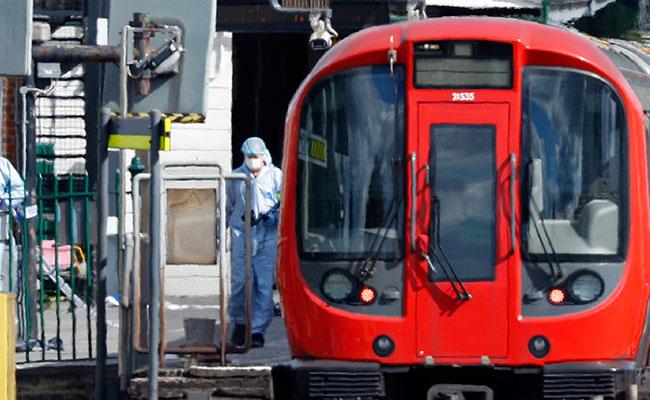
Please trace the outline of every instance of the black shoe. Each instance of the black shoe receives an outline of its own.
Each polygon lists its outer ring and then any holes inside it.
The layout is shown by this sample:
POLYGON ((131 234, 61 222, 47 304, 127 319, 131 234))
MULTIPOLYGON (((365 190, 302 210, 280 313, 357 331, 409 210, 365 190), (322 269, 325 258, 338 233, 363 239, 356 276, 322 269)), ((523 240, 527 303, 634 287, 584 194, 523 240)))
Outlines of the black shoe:
POLYGON ((282 312, 281 308, 280 303, 275 303, 274 306, 274 315, 279 317, 282 316, 282 312))
POLYGON ((26 352, 28 347, 30 352, 38 351, 42 351, 42 348, 41 341, 36 339, 29 339, 27 343, 27 345, 24 340, 18 340, 16 343, 15 351, 20 353, 25 352, 26 352))
POLYGON ((252 343, 251 347, 254 348, 261 348, 263 347, 265 342, 264 337, 264 335, 259 333, 255 333, 253 334, 252 335, 252 343))
POLYGON ((63 345, 63 341, 59 338, 55 337, 52 337, 51 339, 47 341, 47 349, 50 350, 57 350, 64 351, 63 345))
POLYGON ((246 326, 242 324, 235 324, 235 326, 232 333, 230 341, 233 346, 237 348, 238 347, 244 347, 245 343, 246 326))

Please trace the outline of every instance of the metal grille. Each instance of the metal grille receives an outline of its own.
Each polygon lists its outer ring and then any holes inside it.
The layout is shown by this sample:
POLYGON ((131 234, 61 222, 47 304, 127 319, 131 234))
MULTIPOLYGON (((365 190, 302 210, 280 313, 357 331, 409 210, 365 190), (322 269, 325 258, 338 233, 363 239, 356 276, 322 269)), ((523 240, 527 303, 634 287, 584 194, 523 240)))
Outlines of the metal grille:
POLYGON ((325 399, 364 399, 385 396, 385 388, 383 376, 380 372, 361 372, 357 371, 351 372, 310 371, 308 377, 308 392, 310 397, 325 399))
POLYGON ((578 400, 583 399, 591 399, 593 396, 602 395, 606 397, 615 395, 615 388, 614 375, 610 373, 563 373, 561 374, 545 374, 543 386, 544 399, 574 399, 578 400))

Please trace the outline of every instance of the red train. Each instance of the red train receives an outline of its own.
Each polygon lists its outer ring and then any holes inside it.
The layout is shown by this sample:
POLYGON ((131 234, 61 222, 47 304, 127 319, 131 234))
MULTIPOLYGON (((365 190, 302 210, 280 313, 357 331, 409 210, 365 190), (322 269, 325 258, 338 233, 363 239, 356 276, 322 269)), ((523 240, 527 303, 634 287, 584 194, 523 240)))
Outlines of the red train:
POLYGON ((646 244, 650 234, 646 111, 650 109, 650 71, 643 51, 626 43, 597 41, 566 30, 525 21, 487 18, 441 18, 366 29, 340 42, 322 58, 294 96, 287 115, 283 167, 285 175, 278 259, 278 280, 293 357, 294 397, 338 399, 400 398, 445 399, 633 399, 649 397, 650 249, 646 244))

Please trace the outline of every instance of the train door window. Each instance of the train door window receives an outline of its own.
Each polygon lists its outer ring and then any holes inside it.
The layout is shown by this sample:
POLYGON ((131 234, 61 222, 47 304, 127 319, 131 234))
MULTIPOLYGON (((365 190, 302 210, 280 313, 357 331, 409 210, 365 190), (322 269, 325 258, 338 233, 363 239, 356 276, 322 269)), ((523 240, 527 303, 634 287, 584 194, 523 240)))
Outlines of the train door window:
POLYGON ((440 240, 440 245, 456 269, 459 277, 464 280, 494 280, 495 268, 496 238, 495 203, 496 199, 495 144, 495 125, 469 125, 433 124, 430 129, 430 138, 431 142, 429 162, 431 167, 430 186, 435 192, 432 198, 432 206, 433 214, 428 232, 433 241, 440 240))
POLYGON ((522 165, 525 182, 522 186, 524 203, 522 207, 526 215, 522 229, 524 248, 532 258, 552 251, 561 260, 592 258, 603 259, 620 259, 624 256, 627 227, 627 202, 626 131, 625 114, 620 98, 610 85, 595 76, 573 70, 554 68, 530 67, 524 71, 523 84, 522 165))
POLYGON ((393 73, 385 66, 372 66, 353 69, 324 79, 313 88, 302 106, 297 175, 297 225, 299 249, 302 260, 349 260, 373 258, 388 260, 403 259, 404 243, 404 124, 404 68, 397 65, 393 73))

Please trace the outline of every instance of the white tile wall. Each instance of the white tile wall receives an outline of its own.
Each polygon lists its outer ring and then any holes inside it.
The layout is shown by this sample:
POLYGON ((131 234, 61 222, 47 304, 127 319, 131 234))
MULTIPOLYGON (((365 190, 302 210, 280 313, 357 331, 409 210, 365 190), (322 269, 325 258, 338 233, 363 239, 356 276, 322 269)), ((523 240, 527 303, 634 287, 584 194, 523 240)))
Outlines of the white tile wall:
MULTIPOLYGON (((218 161, 226 171, 230 170, 232 160, 231 145, 232 128, 231 121, 232 93, 232 34, 228 32, 216 32, 214 43, 210 59, 211 65, 208 98, 208 108, 205 122, 201 124, 172 124, 171 143, 171 151, 161 153, 161 161, 218 161)), ((216 296, 218 292, 218 267, 213 265, 200 266, 196 265, 166 265, 165 270, 165 290, 167 296, 216 296)), ((226 271, 226 280, 229 281, 229 273, 226 271)))
POLYGON ((210 57, 211 63, 208 97, 208 108, 205 122, 200 124, 172 124, 171 143, 172 150, 161 155, 161 160, 219 160, 225 168, 230 168, 231 158, 231 139, 232 131, 231 118, 232 96, 232 32, 217 32, 210 57))

